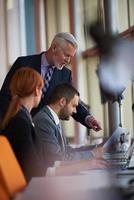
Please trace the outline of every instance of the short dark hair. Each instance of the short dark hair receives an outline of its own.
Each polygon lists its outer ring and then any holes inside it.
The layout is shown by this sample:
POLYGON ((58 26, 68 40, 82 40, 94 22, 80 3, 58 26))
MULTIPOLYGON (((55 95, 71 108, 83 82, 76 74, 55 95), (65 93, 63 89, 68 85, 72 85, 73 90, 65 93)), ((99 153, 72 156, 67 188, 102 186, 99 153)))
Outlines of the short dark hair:
POLYGON ((68 104, 75 95, 80 96, 79 92, 75 89, 77 88, 75 88, 70 84, 65 84, 67 83, 56 86, 52 93, 51 94, 51 95, 48 101, 48 104, 53 104, 55 103, 59 100, 64 97, 66 100, 68 104))

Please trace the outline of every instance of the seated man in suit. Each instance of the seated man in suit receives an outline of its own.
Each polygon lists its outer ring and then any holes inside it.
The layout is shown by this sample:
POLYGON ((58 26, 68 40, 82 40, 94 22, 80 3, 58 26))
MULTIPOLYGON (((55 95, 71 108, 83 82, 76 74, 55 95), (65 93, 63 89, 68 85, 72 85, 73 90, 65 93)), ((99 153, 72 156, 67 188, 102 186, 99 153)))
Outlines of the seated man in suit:
POLYGON ((88 147, 72 148, 67 144, 66 139, 62 131, 60 124, 60 120, 69 120, 70 116, 72 116, 72 114, 77 112, 77 108, 79 100, 79 93, 72 85, 68 84, 63 84, 56 87, 50 97, 48 105, 44 106, 34 117, 33 120, 35 125, 35 129, 36 133, 40 138, 43 144, 44 150, 44 155, 46 166, 46 168, 52 166, 56 160, 66 161, 73 160, 86 160, 101 157, 102 151, 102 149, 100 148, 90 151, 92 150, 88 147))
MULTIPOLYGON (((77 48, 78 45, 76 40, 72 34, 64 32, 55 35, 54 39, 52 41, 50 48, 46 51, 38 55, 34 55, 19 57, 15 62, 8 73, 6 77, 0 92, 0 115, 2 119, 8 107, 8 105, 11 100, 11 94, 9 89, 9 85, 12 77, 16 70, 24 66, 28 66, 34 69, 39 72, 45 81, 45 84, 41 101, 38 107, 33 109, 32 111, 32 115, 33 115, 39 111, 42 107, 48 103, 49 103, 48 100, 55 87, 60 84, 67 83, 71 83, 71 72, 67 67, 70 63, 76 52, 77 48)), ((77 107, 77 113, 73 114, 73 118, 87 127, 97 131, 101 130, 101 127, 98 121, 92 116, 89 113, 81 103, 79 102, 78 106, 77 107)))

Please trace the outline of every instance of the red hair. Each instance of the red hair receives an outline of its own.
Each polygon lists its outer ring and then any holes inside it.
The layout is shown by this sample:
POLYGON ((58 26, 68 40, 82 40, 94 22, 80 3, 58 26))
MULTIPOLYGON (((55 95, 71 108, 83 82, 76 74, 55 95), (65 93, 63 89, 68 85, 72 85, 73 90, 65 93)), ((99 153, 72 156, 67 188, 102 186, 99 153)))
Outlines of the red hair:
POLYGON ((12 99, 9 106, 8 110, 2 123, 2 128, 6 128, 5 127, 13 116, 19 111, 21 107, 20 102, 20 98, 28 97, 29 96, 34 92, 37 87, 39 88, 43 88, 44 84, 44 82, 40 74, 36 71, 30 68, 26 67, 22 67, 21 69, 17 70, 15 74, 14 74, 12 78, 9 86, 11 93, 12 99))

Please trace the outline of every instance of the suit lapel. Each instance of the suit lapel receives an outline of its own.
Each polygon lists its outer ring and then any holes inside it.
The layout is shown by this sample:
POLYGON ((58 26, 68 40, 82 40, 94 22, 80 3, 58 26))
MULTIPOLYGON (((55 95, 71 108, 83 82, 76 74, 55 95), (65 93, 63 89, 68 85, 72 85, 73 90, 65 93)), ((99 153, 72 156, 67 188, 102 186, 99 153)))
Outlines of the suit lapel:
POLYGON ((46 105, 44 108, 43 108, 46 113, 50 119, 53 123, 56 129, 56 131, 57 135, 56 133, 57 140, 58 140, 60 145, 62 149, 62 151, 65 151, 65 139, 63 135, 60 135, 63 133, 60 133, 60 131, 58 127, 55 123, 54 119, 50 111, 46 105))
POLYGON ((56 126, 54 119, 50 111, 46 105, 43 109, 46 113, 50 119, 54 124, 56 126))
POLYGON ((33 68, 41 74, 41 59, 42 55, 44 52, 40 53, 42 54, 37 55, 36 56, 33 63, 34 63, 34 64, 33 68))

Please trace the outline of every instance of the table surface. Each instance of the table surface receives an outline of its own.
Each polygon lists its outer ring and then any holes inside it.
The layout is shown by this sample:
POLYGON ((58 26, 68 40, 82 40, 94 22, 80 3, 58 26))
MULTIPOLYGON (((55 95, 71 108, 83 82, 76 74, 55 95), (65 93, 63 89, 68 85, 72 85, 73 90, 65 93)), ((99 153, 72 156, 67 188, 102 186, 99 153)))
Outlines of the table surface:
MULTIPOLYGON (((130 187, 133 192, 134 190, 134 169, 124 170, 119 169, 117 170, 94 170, 82 171, 79 175, 67 176, 62 176, 34 178, 32 179, 31 180, 25 189, 15 200, 90 200, 104 200, 121 199, 120 195, 116 189, 122 188, 125 192, 129 191, 130 187)), ((134 167, 134 154, 131 161, 132 166, 133 165, 134 167)))
POLYGON ((51 177, 33 178, 28 185, 22 194, 14 200, 87 200, 92 199, 90 200, 95 200, 120 199, 119 194, 116 190, 116 188, 120 187, 120 186, 124 188, 128 187, 128 183, 130 179, 134 178, 134 170, 128 171, 127 170, 123 171, 119 171, 115 173, 115 171, 95 170, 91 170, 89 171, 80 172, 82 173, 80 175, 68 176, 51 177))

